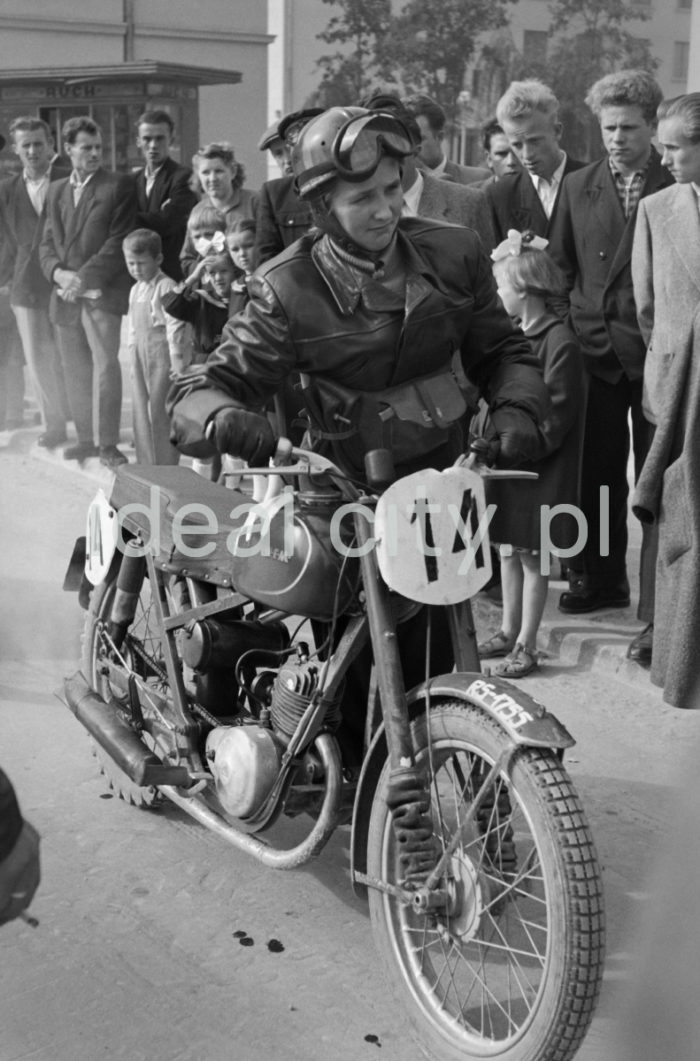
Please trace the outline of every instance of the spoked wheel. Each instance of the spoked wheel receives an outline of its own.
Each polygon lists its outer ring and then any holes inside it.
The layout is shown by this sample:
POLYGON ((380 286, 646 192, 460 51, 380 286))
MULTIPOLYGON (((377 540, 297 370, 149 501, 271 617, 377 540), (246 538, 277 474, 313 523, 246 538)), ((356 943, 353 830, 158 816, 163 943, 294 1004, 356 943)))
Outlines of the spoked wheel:
MULTIPOLYGON (((591 1021, 602 978, 604 951, 604 924, 602 882, 593 843, 579 799, 565 770, 551 752, 529 748, 518 749, 507 772, 499 774, 472 821, 464 822, 470 806, 495 761, 510 742, 504 731, 476 708, 458 701, 439 705, 430 711, 430 753, 425 716, 413 723, 421 763, 430 771, 433 830, 443 850, 457 832, 461 837, 451 859, 446 884, 450 898, 446 907, 423 914, 390 893, 369 888, 370 912, 382 959, 407 1008, 416 1038, 430 1058, 454 1061, 488 1058, 503 1061, 567 1061, 575 1054, 591 1021)), ((389 884, 401 886, 397 846, 386 801, 389 766, 382 773, 371 813, 368 842, 368 875, 389 884)))
MULTIPOLYGON (((105 672, 104 662, 108 659, 114 662, 119 660, 102 635, 102 628, 109 618, 116 587, 116 575, 94 589, 85 623, 82 645, 82 670, 90 686, 104 699, 126 704, 124 694, 111 684, 105 672)), ((140 594, 133 623, 120 650, 125 666, 133 670, 158 692, 163 694, 168 690, 160 640, 157 634, 156 623, 149 581, 145 578, 140 594)), ((90 737, 93 752, 110 787, 120 798, 135 806, 149 808, 163 803, 163 798, 154 786, 139 787, 114 762, 111 757, 90 737)))

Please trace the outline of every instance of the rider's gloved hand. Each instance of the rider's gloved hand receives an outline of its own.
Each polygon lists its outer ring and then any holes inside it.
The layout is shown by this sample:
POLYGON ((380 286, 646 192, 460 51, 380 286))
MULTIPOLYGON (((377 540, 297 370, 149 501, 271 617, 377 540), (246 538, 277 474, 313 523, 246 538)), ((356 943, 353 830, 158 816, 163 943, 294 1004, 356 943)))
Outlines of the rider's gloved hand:
POLYGON ((536 459, 541 455, 542 441, 537 425, 530 415, 516 406, 504 405, 491 412, 491 422, 496 433, 500 444, 498 463, 504 467, 513 467, 536 459))
POLYGON ((225 407, 216 412, 207 430, 207 437, 214 442, 219 453, 227 453, 241 458, 252 465, 265 466, 276 451, 276 438, 269 420, 264 416, 245 409, 234 407, 225 407))

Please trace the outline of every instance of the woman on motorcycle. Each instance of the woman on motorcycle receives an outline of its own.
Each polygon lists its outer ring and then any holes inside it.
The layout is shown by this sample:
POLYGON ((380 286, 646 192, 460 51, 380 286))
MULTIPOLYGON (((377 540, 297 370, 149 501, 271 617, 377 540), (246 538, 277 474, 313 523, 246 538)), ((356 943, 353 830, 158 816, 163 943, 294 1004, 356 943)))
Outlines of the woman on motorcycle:
POLYGON ((217 451, 234 453, 255 464, 270 458, 276 444, 269 421, 259 413, 287 377, 300 373, 312 432, 350 474, 363 476, 363 454, 376 447, 392 449, 399 475, 424 467, 445 468, 462 449, 460 423, 466 410, 453 366, 457 359, 466 377, 486 396, 500 441, 502 463, 512 464, 535 457, 539 443, 537 423, 546 413, 548 399, 537 364, 521 332, 514 328, 498 299, 488 259, 473 231, 419 218, 402 218, 401 162, 417 149, 403 123, 396 116, 357 108, 333 108, 308 123, 295 147, 292 162, 298 193, 311 207, 316 228, 259 269, 251 282, 249 307, 228 322, 218 352, 205 364, 181 376, 170 395, 174 442, 185 452, 201 455, 217 451))

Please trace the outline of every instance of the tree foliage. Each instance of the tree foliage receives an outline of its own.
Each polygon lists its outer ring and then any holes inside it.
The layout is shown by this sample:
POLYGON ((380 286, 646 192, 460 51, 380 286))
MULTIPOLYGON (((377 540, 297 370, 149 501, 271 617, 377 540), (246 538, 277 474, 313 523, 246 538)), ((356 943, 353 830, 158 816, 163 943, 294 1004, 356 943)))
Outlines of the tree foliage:
POLYGON ((516 0, 410 0, 393 20, 389 54, 405 86, 411 91, 425 92, 439 102, 449 117, 455 117, 458 97, 465 85, 465 74, 477 50, 478 38, 481 33, 501 27, 507 23, 507 7, 516 0))
POLYGON ((343 0, 339 3, 334 0, 323 0, 324 3, 340 9, 340 13, 330 19, 324 31, 316 36, 325 43, 342 45, 339 50, 321 56, 317 63, 322 72, 322 80, 312 102, 323 107, 352 104, 369 93, 376 84, 393 80, 393 75, 383 56, 384 44, 392 22, 391 0, 343 0))
POLYGON ((323 78, 310 102, 325 106, 354 103, 374 89, 393 85, 401 93, 425 92, 439 102, 452 120, 456 115, 470 64, 476 61, 481 75, 474 113, 491 113, 496 100, 510 80, 535 76, 548 83, 560 100, 564 129, 563 145, 575 158, 592 159, 603 152, 597 123, 583 101, 592 83, 607 73, 629 67, 654 71, 657 65, 646 40, 631 31, 650 17, 649 11, 633 0, 551 0, 547 60, 543 63, 526 62, 514 46, 508 27, 510 6, 518 0, 406 0, 400 8, 389 0, 322 0, 335 11, 319 38, 338 49, 317 61, 323 78))
POLYGON ((479 33, 505 25, 507 7, 517 0, 408 0, 397 14, 393 14, 390 0, 322 0, 338 10, 319 37, 323 42, 341 44, 341 49, 332 54, 322 56, 318 64, 324 75, 314 100, 324 105, 355 102, 375 88, 395 83, 402 92, 426 92, 442 105, 449 116, 454 116, 469 63, 474 55, 479 33))

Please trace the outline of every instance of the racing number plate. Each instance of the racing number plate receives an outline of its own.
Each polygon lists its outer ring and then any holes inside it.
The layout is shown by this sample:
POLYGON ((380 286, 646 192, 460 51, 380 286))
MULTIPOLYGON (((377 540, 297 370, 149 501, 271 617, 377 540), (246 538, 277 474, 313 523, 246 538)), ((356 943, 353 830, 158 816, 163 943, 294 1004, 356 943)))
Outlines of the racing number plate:
POLYGON ((407 598, 426 604, 454 604, 472 597, 487 583, 491 575, 491 561, 488 532, 489 515, 486 506, 483 482, 479 474, 466 468, 454 467, 441 472, 429 469, 406 477, 391 485, 380 498, 376 510, 374 531, 378 563, 382 576, 389 587, 407 598))
POLYGON ((92 585, 97 586, 103 581, 109 570, 111 562, 117 547, 118 523, 115 510, 111 508, 105 495, 100 489, 88 508, 87 518, 85 575, 92 585))

